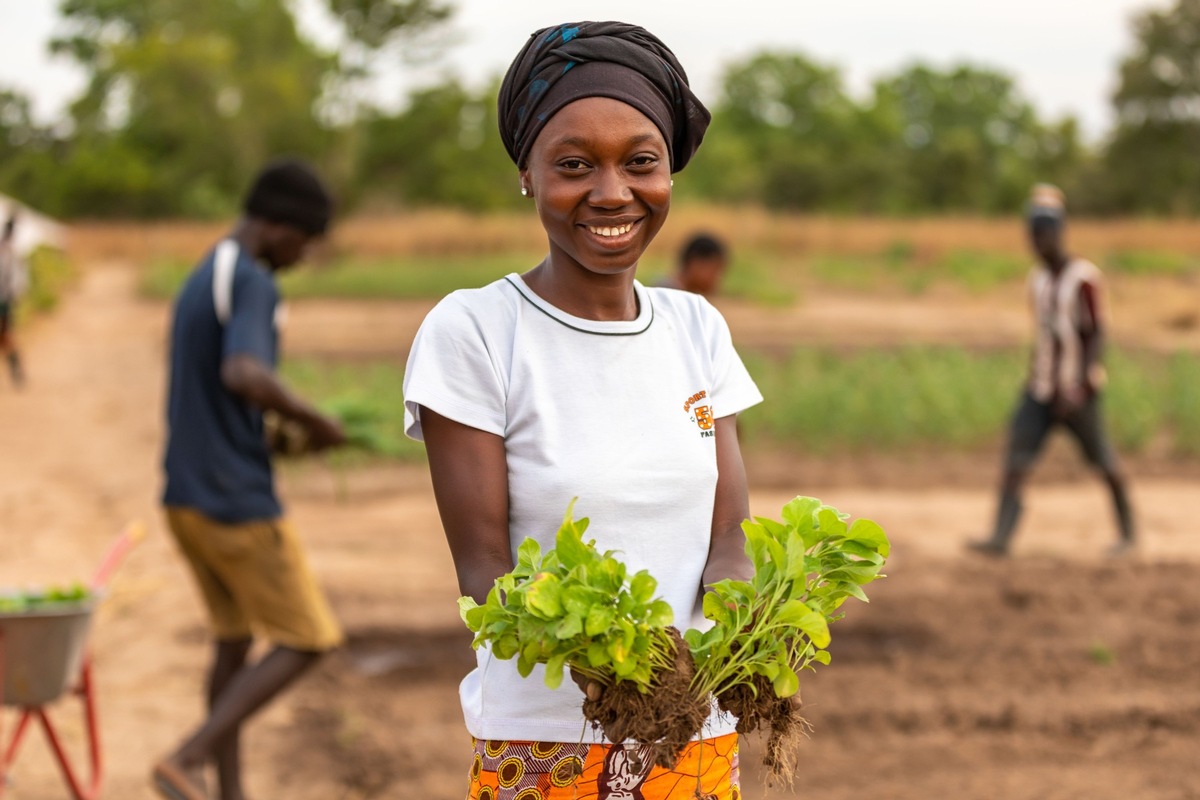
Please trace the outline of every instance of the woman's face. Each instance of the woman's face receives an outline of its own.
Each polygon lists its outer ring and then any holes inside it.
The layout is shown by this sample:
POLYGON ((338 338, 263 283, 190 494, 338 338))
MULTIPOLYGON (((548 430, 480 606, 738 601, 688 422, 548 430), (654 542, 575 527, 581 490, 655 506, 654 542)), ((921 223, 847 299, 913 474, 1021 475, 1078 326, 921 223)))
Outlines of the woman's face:
POLYGON ((669 151, 661 133, 651 120, 628 104, 610 98, 594 97, 571 102, 551 118, 535 140, 525 169, 521 171, 522 185, 531 192, 549 239, 552 261, 577 265, 593 273, 614 274, 631 269, 664 224, 670 205, 671 185, 669 151))

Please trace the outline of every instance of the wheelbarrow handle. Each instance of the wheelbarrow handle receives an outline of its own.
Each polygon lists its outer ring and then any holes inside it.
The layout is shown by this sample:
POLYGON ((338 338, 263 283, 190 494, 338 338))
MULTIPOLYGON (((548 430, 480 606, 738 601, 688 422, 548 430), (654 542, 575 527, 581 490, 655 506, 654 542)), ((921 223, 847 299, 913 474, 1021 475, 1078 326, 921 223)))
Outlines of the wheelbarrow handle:
POLYGON ((91 581, 91 589, 98 590, 106 587, 112 575, 131 549, 146 536, 146 526, 139 520, 130 522, 109 548, 91 581))

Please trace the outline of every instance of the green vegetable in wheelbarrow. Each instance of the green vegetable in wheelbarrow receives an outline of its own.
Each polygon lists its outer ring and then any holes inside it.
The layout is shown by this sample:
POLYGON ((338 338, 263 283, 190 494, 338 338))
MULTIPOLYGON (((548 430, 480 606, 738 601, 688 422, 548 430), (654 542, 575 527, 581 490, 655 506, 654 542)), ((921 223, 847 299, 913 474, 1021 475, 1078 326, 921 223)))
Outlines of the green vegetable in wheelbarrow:
POLYGON ((45 609, 56 606, 83 604, 93 598, 92 592, 79 582, 66 586, 55 586, 42 589, 0 593, 0 614, 21 614, 45 609))

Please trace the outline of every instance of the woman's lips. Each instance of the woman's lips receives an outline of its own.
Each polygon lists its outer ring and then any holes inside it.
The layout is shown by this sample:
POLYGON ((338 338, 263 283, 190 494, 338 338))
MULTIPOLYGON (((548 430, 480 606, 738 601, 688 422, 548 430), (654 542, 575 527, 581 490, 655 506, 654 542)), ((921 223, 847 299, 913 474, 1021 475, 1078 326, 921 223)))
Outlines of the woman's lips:
POLYGON ((618 248, 629 244, 632 240, 641 223, 640 219, 620 223, 598 224, 584 224, 580 226, 587 232, 588 238, 602 247, 611 248, 618 248))

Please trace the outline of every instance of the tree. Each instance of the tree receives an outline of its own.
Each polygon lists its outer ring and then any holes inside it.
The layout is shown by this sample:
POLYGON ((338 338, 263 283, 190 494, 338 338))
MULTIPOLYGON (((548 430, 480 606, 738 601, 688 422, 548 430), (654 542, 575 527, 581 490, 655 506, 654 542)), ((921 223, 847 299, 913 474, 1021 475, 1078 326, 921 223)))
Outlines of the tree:
POLYGON ((777 208, 852 210, 871 205, 877 195, 870 189, 879 183, 877 171, 888 166, 872 156, 873 137, 879 131, 845 92, 840 71, 795 53, 764 52, 726 68, 722 82, 722 92, 709 138, 708 153, 702 150, 695 169, 700 175, 689 175, 688 183, 723 200, 755 199, 777 208))
MULTIPOLYGON (((348 65, 343 55, 323 52, 299 35, 288 0, 64 0, 61 5, 62 29, 52 48, 76 60, 90 74, 86 91, 71 107, 73 132, 58 171, 71 183, 71 193, 59 197, 58 213, 151 216, 170 214, 209 216, 232 213, 249 177, 269 156, 285 153, 305 156, 323 164, 336 183, 345 186, 353 159, 339 152, 354 143, 344 128, 355 120, 332 120, 323 111, 351 93, 351 85, 368 74, 368 59, 361 55, 348 65)), ((328 7, 340 24, 347 51, 375 52, 395 41, 406 29, 436 23, 449 11, 437 0, 328 0, 328 7)))
POLYGON ((942 71, 918 64, 876 84, 875 97, 876 112, 894 119, 900 137, 892 142, 892 154, 904 167, 903 181, 897 188, 915 209, 941 211, 966 210, 1005 213, 1021 206, 1031 184, 1039 180, 1065 180, 1081 152, 1075 123, 1069 120, 1049 128, 1039 122, 1031 104, 1019 94, 1011 77, 989 69, 964 64, 942 71))
POLYGON ((1136 48, 1121 64, 1119 86, 1112 100, 1118 123, 1105 154, 1105 177, 1109 210, 1134 210, 1179 214, 1200 214, 1200 13, 1200 0, 1179 0, 1172 9, 1146 12, 1133 20, 1136 48))
POLYGON ((377 113, 363 122, 362 145, 357 175, 366 197, 377 201, 454 206, 479 211, 518 206, 522 200, 517 190, 517 170, 508 157, 498 134, 496 103, 498 81, 483 92, 470 92, 453 79, 414 93, 404 111, 391 115, 377 113))

